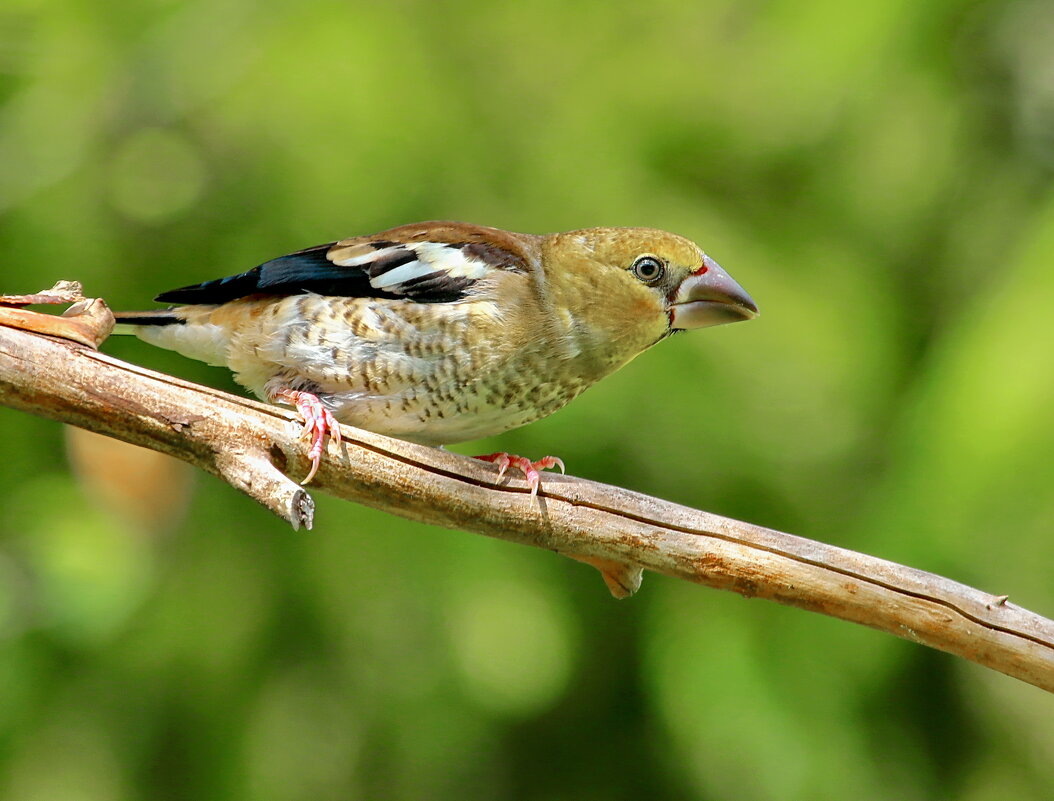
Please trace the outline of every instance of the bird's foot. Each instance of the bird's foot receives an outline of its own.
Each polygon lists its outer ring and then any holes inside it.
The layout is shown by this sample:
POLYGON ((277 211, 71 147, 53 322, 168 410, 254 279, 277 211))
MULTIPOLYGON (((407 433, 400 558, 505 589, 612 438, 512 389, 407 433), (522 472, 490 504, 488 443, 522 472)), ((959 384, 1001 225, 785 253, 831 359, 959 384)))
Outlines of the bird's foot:
POLYGON ((533 462, 525 457, 513 455, 505 451, 472 457, 481 460, 496 464, 499 468, 499 479, 503 476, 509 467, 513 467, 523 472, 532 496, 536 495, 540 484, 541 476, 539 471, 559 467, 561 473, 566 473, 563 461, 559 457, 546 456, 539 460, 533 462))
POLYGON ((279 389, 269 394, 272 401, 293 405, 304 419, 302 438, 310 439, 310 447, 307 455, 312 464, 309 473, 300 483, 305 486, 313 479, 319 467, 327 433, 334 443, 339 445, 342 440, 339 424, 335 417, 322 403, 317 395, 307 392, 289 389, 279 389))

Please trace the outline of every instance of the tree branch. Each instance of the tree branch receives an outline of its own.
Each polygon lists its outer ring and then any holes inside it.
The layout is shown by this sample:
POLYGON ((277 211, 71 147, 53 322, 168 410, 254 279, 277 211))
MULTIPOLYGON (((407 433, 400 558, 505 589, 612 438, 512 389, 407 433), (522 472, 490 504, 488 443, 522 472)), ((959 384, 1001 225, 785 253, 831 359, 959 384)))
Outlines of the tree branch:
MULTIPOLYGON (((615 595, 629 595, 638 587, 642 569, 846 619, 952 653, 1054 692, 1054 623, 1007 601, 934 574, 621 489, 567 476, 545 475, 538 498, 533 501, 523 480, 507 476, 499 482, 495 467, 445 451, 420 446, 345 426, 339 453, 327 452, 313 485, 317 489, 407 518, 552 550, 600 567, 615 595)), ((309 493, 286 475, 304 476, 309 468, 299 422, 291 412, 133 366, 91 348, 105 336, 108 312, 100 301, 78 304, 67 332, 61 319, 48 314, 42 329, 62 339, 14 328, 35 328, 31 311, 0 309, 0 404, 98 432, 175 456, 225 480, 298 528, 312 526, 314 505, 309 493)))

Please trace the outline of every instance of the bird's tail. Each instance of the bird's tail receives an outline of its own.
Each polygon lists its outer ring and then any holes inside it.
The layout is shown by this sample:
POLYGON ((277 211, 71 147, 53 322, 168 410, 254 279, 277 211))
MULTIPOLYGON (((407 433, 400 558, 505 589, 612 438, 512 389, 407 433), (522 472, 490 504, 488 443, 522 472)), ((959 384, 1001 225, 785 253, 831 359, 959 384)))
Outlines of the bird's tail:
POLYGON ((162 309, 146 311, 119 311, 114 313, 117 324, 114 334, 134 334, 137 332, 132 326, 162 326, 182 324, 186 321, 177 314, 177 309, 162 309))
POLYGON ((216 306, 183 306, 167 309, 144 311, 116 312, 115 317, 117 323, 114 333, 131 334, 148 343, 215 365, 225 365, 231 334, 230 327, 215 324, 210 320, 216 306))

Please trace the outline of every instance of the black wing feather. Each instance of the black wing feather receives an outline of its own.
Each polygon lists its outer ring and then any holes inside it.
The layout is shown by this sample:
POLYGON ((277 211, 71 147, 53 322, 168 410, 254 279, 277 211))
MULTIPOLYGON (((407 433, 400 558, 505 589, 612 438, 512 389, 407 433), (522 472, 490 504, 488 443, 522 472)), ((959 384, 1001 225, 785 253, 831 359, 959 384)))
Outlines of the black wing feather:
MULTIPOLYGON (((469 279, 438 274, 414 278, 400 284, 397 293, 371 286, 370 280, 400 266, 416 260, 418 256, 411 250, 395 248, 390 254, 383 254, 361 267, 341 266, 330 261, 327 256, 335 242, 307 249, 271 260, 240 274, 166 291, 154 299, 159 302, 187 304, 220 304, 255 294, 291 295, 311 292, 322 295, 348 297, 404 298, 426 303, 435 302, 452 302, 464 297, 464 290, 473 282, 469 279)), ((395 243, 379 240, 369 244, 382 251, 395 243)))
MULTIPOLYGON (((159 302, 190 304, 218 304, 255 294, 273 294, 282 295, 312 293, 336 296, 363 297, 398 297, 391 293, 378 290, 370 285, 368 276, 362 269, 339 266, 329 261, 326 256, 333 243, 328 243, 271 260, 243 273, 166 291, 154 299, 159 302)), ((403 263, 414 258, 412 253, 400 254, 403 263)))

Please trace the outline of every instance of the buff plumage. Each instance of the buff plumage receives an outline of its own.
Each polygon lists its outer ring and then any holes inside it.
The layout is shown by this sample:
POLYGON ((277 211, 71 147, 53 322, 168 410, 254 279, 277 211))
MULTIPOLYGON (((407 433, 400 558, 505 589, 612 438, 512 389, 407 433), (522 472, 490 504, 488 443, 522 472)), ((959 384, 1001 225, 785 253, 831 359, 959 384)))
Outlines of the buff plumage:
MULTIPOLYGON (((157 300, 183 304, 167 310, 118 314, 141 339, 210 363, 229 367, 241 384, 265 400, 293 404, 304 417, 311 440, 312 476, 319 462, 326 433, 339 437, 339 422, 425 444, 436 445, 490 436, 551 414, 596 382, 678 329, 694 328, 752 318, 758 311, 747 293, 695 244, 676 235, 652 229, 599 228, 542 236, 515 233, 460 223, 420 223, 319 246, 267 262, 245 273, 164 293, 157 300)), ((539 484, 536 468, 560 462, 548 456, 542 464, 494 453, 486 458, 523 469, 534 492, 539 484)))

